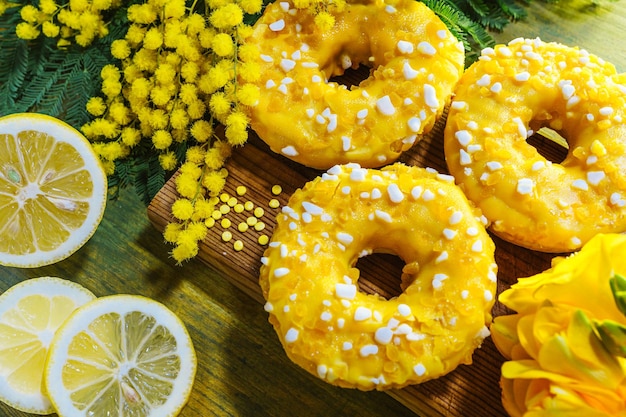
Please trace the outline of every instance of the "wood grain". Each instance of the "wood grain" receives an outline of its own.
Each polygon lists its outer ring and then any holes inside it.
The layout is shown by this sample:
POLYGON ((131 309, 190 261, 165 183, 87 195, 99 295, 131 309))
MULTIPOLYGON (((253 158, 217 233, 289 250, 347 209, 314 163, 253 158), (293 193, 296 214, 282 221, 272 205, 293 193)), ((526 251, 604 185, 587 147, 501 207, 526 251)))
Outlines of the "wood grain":
MULTIPOLYGON (((613 3, 592 6, 584 2, 562 2, 558 4, 533 3, 529 19, 509 26, 506 31, 495 36, 501 43, 517 37, 540 37, 545 40, 580 46, 613 62, 622 71, 626 66, 626 53, 620 40, 626 18, 626 6, 613 3)), ((501 407, 498 380, 503 359, 489 339, 474 354, 474 363, 470 366, 462 366, 447 376, 423 384, 387 393, 419 416, 465 416, 469 415, 496 416, 506 415, 501 407)), ((234 153, 227 166, 230 174, 225 191, 234 196, 237 185, 245 185, 249 192, 242 198, 264 208, 267 214, 261 219, 267 225, 263 233, 271 235, 277 210, 268 209, 267 203, 273 196, 270 190, 273 184, 281 185, 284 191, 279 197, 281 204, 285 204, 289 194, 320 173, 296 164, 272 152, 253 134, 248 144, 234 153)), ((244 292, 259 303, 263 301, 257 281, 263 247, 256 243, 257 234, 248 231, 235 236, 245 242, 245 249, 239 253, 221 239, 221 231, 218 226, 202 244, 199 256, 202 262, 217 270, 244 292)), ((532 275, 548 268, 554 255, 530 251, 493 237, 496 244, 496 261, 499 266, 498 294, 515 282, 517 278, 532 275)), ((399 272, 403 264, 397 257, 371 256, 358 264, 362 274, 359 282, 362 291, 378 293, 388 298, 399 293, 399 272)), ((431 167, 441 172, 447 172, 442 146, 442 122, 412 149, 401 157, 401 161, 411 165, 431 167)), ((170 180, 147 210, 149 218, 160 231, 169 220, 169 206, 176 197, 174 184, 170 180)), ((565 150, 537 136, 532 143, 548 158, 556 163, 562 160, 565 150)), ((501 304, 496 304, 493 314, 498 315, 508 312, 501 304)), ((234 217, 233 223, 245 220, 245 214, 234 217)))

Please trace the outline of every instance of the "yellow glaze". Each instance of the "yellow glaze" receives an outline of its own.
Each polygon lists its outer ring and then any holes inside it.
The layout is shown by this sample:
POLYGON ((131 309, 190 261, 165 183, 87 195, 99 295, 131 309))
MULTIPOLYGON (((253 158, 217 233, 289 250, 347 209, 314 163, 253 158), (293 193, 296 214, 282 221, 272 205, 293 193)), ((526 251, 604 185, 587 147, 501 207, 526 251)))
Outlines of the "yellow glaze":
POLYGON ((288 356, 307 371, 332 384, 364 390, 396 388, 436 378, 449 372, 461 364, 470 364, 473 352, 489 334, 487 327, 491 322, 491 309, 495 301, 497 268, 494 259, 494 245, 485 229, 485 220, 453 182, 452 177, 421 168, 395 164, 380 170, 362 168, 356 164, 336 166, 294 193, 277 219, 277 226, 262 260, 260 282, 266 302, 265 308, 288 356), (375 252, 393 253, 404 260, 402 294, 389 300, 374 294, 367 294, 358 290, 359 271, 355 266, 358 259, 375 252))
POLYGON ((411 0, 388 1, 375 0, 356 4, 349 2, 341 12, 334 13, 336 23, 332 29, 321 33, 309 11, 295 9, 291 2, 277 1, 267 6, 262 17, 255 23, 254 34, 245 42, 259 47, 260 55, 250 61, 259 65, 261 75, 257 82, 261 92, 258 104, 251 108, 251 126, 272 150, 302 164, 325 170, 336 164, 355 162, 367 167, 378 167, 394 161, 430 130, 450 99, 453 88, 463 72, 464 58, 463 47, 435 14, 422 3, 411 0), (361 64, 371 68, 370 78, 351 88, 328 79, 340 74, 350 67, 356 68, 361 64))
POLYGON ((480 59, 467 70, 458 85, 450 108, 445 131, 445 154, 449 170, 469 198, 476 203, 491 223, 491 230, 504 239, 521 246, 544 252, 566 252, 578 249, 597 233, 624 232, 626 226, 626 76, 617 74, 613 65, 583 50, 537 39, 515 39, 508 44, 485 49, 480 59), (570 145, 566 159, 559 163, 548 161, 526 139, 543 126, 558 131, 570 145))

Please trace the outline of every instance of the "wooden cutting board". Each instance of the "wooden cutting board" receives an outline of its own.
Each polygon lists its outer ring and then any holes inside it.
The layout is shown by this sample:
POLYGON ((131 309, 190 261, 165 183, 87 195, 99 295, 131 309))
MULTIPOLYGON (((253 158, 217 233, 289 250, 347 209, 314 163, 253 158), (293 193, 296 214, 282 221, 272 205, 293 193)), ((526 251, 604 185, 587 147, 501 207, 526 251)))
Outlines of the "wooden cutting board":
MULTIPOLYGON (((218 272, 259 303, 264 303, 258 283, 260 260, 265 248, 257 240, 262 233, 270 237, 275 224, 275 217, 281 208, 271 208, 268 203, 276 198, 283 206, 293 192, 321 172, 306 168, 270 151, 253 133, 248 143, 243 147, 236 149, 227 164, 229 174, 224 192, 241 204, 249 201, 264 210, 264 214, 257 218, 252 209, 238 213, 232 208, 218 220, 200 246, 199 259, 218 272), (239 223, 246 222, 250 216, 265 224, 264 230, 257 231, 252 227, 242 233, 236 228, 239 223), (221 236, 226 229, 234 236, 231 241, 225 242, 221 236), (236 239, 244 243, 243 251, 235 251, 233 243, 236 239), (277 196, 272 193, 273 185, 280 185, 283 191, 277 196), (237 186, 246 186, 246 192, 241 197, 237 193, 237 186), (220 223, 222 219, 230 219, 231 226, 225 229, 220 223)), ((420 416, 505 415, 500 403, 499 375, 502 359, 489 338, 474 355, 474 365, 460 367, 449 375, 423 384, 389 392, 395 398, 420 416)), ((548 268, 553 255, 534 252, 517 247, 494 237, 497 246, 496 259, 499 266, 499 293, 520 277, 532 275, 548 268)), ((400 293, 400 276, 403 263, 397 257, 388 255, 372 255, 361 260, 357 265, 362 274, 359 283, 362 291, 371 293, 375 292, 389 298, 400 293)), ((442 144, 443 119, 429 135, 401 157, 401 161, 407 164, 433 168, 446 173, 442 144)), ((161 231, 170 220, 170 207, 176 197, 175 175, 155 197, 148 209, 149 220, 161 231)), ((551 158, 556 158, 563 150, 547 141, 537 147, 551 158)), ((502 305, 495 305, 494 315, 506 313, 502 305)))

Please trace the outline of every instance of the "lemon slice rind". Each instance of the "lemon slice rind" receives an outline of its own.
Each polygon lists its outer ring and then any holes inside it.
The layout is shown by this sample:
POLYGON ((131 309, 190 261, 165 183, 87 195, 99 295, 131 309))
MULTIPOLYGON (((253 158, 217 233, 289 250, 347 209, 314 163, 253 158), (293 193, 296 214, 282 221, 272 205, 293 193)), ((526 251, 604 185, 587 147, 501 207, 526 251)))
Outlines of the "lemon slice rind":
MULTIPOLYGON (((172 312, 159 302, 140 296, 122 294, 102 297, 76 310, 56 333, 49 352, 44 375, 44 381, 48 395, 59 416, 68 416, 77 417, 89 415, 87 408, 78 406, 72 399, 71 392, 66 387, 64 376, 64 369, 69 359, 75 364, 82 361, 74 355, 70 356, 68 352, 72 343, 79 334, 94 334, 88 326, 107 314, 114 314, 123 317, 129 314, 139 313, 148 317, 154 317, 158 325, 166 328, 176 340, 176 353, 180 359, 180 366, 176 376, 172 378, 173 389, 164 403, 150 410, 146 417, 167 417, 176 416, 188 401, 195 377, 197 365, 195 351, 190 337, 182 321, 172 312)), ((136 356, 112 366, 110 370, 111 378, 116 380, 121 392, 129 388, 133 394, 128 394, 132 401, 144 401, 143 394, 125 385, 122 381, 127 376, 130 369, 136 366, 136 356)), ((93 359, 85 359, 86 364, 93 365, 93 359)), ((102 381, 102 373, 99 381, 94 380, 94 386, 102 381)), ((98 401, 96 393, 91 403, 98 401)), ((99 342, 99 349, 107 343, 99 342)), ((159 376, 165 380, 169 376, 159 376)), ((132 357, 132 352, 127 353, 132 357)))
MULTIPOLYGON (((41 277, 27 280, 15 285, 0 295, 0 322, 2 326, 0 333, 0 355, 6 354, 5 350, 16 353, 10 349, 18 342, 13 341, 14 334, 4 332, 13 329, 23 332, 24 327, 28 327, 28 322, 18 326, 13 323, 6 323, 7 314, 11 314, 19 310, 18 303, 26 297, 37 295, 42 295, 51 299, 55 297, 66 297, 71 299, 76 306, 82 305, 96 298, 94 294, 80 285, 71 281, 54 277, 41 277)), ((17 388, 10 383, 4 369, 0 369, 0 399, 7 404, 18 410, 34 414, 46 415, 54 412, 52 405, 45 394, 40 390, 36 392, 26 392, 17 388)), ((51 341, 48 339, 57 328, 49 328, 39 337, 43 339, 41 348, 49 349, 44 343, 51 341)), ((23 312, 18 312, 27 322, 29 316, 23 312)), ((63 321, 66 317, 60 317, 55 321, 63 321)), ((17 360, 18 355, 14 355, 10 360, 17 360)), ((44 370, 42 366, 41 377, 44 370)))
MULTIPOLYGON (((29 268, 38 267, 55 263, 67 258, 83 246, 94 234, 103 216, 106 204, 107 194, 107 177, 97 156, 88 140, 77 130, 68 124, 58 119, 43 114, 29 113, 16 113, 0 118, 0 134, 17 136, 21 132, 29 130, 42 132, 53 137, 59 143, 67 143, 79 153, 85 163, 85 167, 90 174, 93 190, 92 194, 89 200, 90 209, 82 224, 78 228, 71 230, 69 238, 52 250, 38 251, 22 254, 0 252, 0 265, 29 268)), ((52 204, 58 205, 64 202, 52 194, 49 199, 52 204)), ((52 155, 51 158, 63 158, 65 155, 52 155)))

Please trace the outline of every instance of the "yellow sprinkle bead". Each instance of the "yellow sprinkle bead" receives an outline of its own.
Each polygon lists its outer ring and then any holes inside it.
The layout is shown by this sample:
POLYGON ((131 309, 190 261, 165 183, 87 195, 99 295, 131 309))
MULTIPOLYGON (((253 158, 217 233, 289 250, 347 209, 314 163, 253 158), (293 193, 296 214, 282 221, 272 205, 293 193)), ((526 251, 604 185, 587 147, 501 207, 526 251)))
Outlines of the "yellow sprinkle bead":
POLYGON ((219 210, 222 214, 226 214, 230 212, 230 206, 226 204, 222 204, 224 205, 221 205, 219 210))
POLYGON ((247 218, 246 223, 250 226, 254 226, 256 223, 257 225, 258 219, 255 217, 251 216, 247 218))
POLYGON ((242 213, 244 210, 244 205, 240 203, 237 203, 233 208, 234 212, 237 213, 242 213))
POLYGON ((236 251, 240 251, 243 249, 244 245, 244 243, 240 240, 236 240, 233 245, 234 250, 236 251))
POLYGON ((243 233, 244 232, 246 232, 248 230, 249 226, 247 223, 243 222, 242 222, 238 224, 238 230, 243 233))
POLYGON ((236 188, 236 191, 237 195, 242 196, 247 192, 247 188, 245 186, 241 185, 236 188))
POLYGON ((264 214, 264 209, 262 207, 258 207, 254 209, 254 216, 258 218, 262 217, 264 214))
POLYGON ((254 203, 251 201, 246 201, 244 204, 244 208, 246 211, 250 211, 253 210, 254 206, 254 203))
POLYGON ((276 199, 271 199, 268 204, 269 207, 275 209, 279 207, 280 206, 280 202, 276 199))
POLYGON ((255 230, 258 231, 264 230, 266 225, 262 222, 259 222, 255 224, 254 227, 255 230))
POLYGON ((259 244, 263 246, 267 245, 269 242, 269 236, 264 234, 263 234, 259 236, 257 241, 258 241, 259 244))
POLYGON ((279 185, 274 185, 271 190, 271 191, 273 195, 277 195, 281 194, 282 191, 282 187, 279 185))
POLYGON ((205 225, 209 228, 213 227, 215 224, 215 219, 212 217, 205 219, 205 225))
POLYGON ((226 193, 222 193, 220 196, 220 201, 224 203, 225 203, 229 200, 230 196, 230 195, 226 193))
POLYGON ((232 197, 227 201, 227 205, 230 207, 234 207, 237 203, 237 201, 236 197, 232 197))
POLYGON ((221 226, 226 229, 227 228, 229 228, 232 224, 232 223, 229 219, 225 218, 221 220, 221 226))
POLYGON ((229 231, 224 231, 222 234, 222 239, 224 242, 228 242, 232 240, 232 233, 229 231))
POLYGON ((216 220, 220 219, 221 218, 223 214, 218 210, 214 210, 211 215, 212 218, 216 220))

